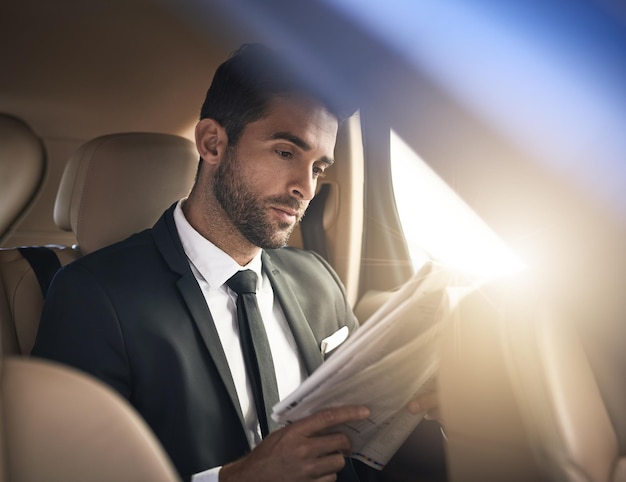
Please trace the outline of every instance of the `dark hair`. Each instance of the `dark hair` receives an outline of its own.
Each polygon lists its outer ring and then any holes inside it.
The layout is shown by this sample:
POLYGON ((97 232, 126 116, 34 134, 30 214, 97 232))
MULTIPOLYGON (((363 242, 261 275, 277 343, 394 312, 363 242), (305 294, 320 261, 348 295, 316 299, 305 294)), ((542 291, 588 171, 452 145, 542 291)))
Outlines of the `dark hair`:
POLYGON ((200 118, 211 118, 220 123, 226 131, 229 145, 234 146, 248 123, 261 119, 265 114, 267 106, 273 96, 290 93, 299 93, 311 96, 322 104, 341 122, 352 114, 355 109, 333 106, 329 100, 307 83, 280 53, 260 44, 244 44, 227 60, 218 67, 201 109, 200 118))

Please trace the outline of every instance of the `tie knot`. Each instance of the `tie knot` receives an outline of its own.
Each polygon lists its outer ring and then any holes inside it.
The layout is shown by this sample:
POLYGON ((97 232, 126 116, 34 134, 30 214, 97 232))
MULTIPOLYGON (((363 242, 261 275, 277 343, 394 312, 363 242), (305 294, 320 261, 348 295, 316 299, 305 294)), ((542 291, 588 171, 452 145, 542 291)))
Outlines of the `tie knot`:
POLYGON ((226 283, 234 292, 238 294, 247 293, 256 293, 256 288, 257 276, 255 272, 249 269, 245 270, 239 271, 226 281, 226 283))

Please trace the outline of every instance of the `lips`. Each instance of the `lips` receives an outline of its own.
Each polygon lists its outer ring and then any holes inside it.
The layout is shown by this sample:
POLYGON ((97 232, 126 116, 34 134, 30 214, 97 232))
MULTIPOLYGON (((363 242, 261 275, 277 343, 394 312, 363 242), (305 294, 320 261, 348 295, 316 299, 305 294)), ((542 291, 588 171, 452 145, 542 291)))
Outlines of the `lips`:
POLYGON ((298 211, 289 208, 283 207, 277 207, 273 208, 276 209, 285 213, 289 215, 290 216, 296 216, 298 215, 298 211))
POLYGON ((284 222, 290 223, 291 224, 297 221, 302 217, 303 211, 302 209, 297 209, 290 206, 280 205, 275 205, 271 207, 280 219, 284 222))
POLYGON ((293 224, 296 220, 296 216, 295 212, 291 209, 286 209, 282 207, 272 207, 273 210, 277 217, 282 223, 293 224))

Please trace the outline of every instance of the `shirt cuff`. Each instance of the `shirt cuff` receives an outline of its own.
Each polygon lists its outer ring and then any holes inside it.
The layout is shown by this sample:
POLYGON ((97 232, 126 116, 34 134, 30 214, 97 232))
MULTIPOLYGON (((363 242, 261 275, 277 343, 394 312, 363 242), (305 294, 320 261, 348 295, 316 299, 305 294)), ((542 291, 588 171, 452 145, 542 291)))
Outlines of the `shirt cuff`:
POLYGON ((221 470, 221 466, 219 467, 212 468, 202 472, 197 473, 192 475, 191 482, 219 482, 219 471, 221 470))

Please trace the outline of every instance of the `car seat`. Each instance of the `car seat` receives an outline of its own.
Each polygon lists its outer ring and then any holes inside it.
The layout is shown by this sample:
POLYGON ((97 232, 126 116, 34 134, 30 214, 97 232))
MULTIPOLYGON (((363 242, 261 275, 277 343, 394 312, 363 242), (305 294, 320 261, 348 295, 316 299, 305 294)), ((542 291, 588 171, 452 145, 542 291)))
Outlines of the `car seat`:
POLYGON ((25 211, 36 194, 45 174, 45 150, 42 141, 32 129, 23 120, 8 114, 0 113, 0 204, 2 208, 0 212, 0 241, 4 238, 21 215, 25 211))
POLYGON ((597 482, 626 482, 626 397, 623 358, 615 355, 623 352, 623 324, 614 332, 609 344, 606 338, 600 345, 602 352, 591 358, 588 344, 593 336, 581 336, 583 324, 596 333, 602 331, 599 306, 589 323, 579 323, 571 309, 538 293, 531 280, 522 276, 497 281, 474 292, 459 303, 449 331, 444 338, 439 377, 439 394, 447 438, 447 456, 450 482, 542 481, 597 482), (608 374, 607 383, 600 383, 603 373, 608 374))
POLYGON ((0 250, 0 278, 4 287, 0 292, 0 303, 5 305, 0 314, 0 333, 2 337, 2 354, 29 354, 34 343, 47 285, 57 268, 83 255, 123 239, 132 234, 152 226, 165 209, 175 201, 187 195, 192 185, 198 162, 198 156, 194 144, 187 139, 169 134, 143 133, 125 133, 101 136, 86 143, 78 149, 68 162, 61 181, 54 209, 54 220, 61 229, 74 232, 78 244, 74 246, 19 247, 0 250), (34 269, 26 256, 36 258, 33 263, 43 261, 42 268, 34 269))
POLYGON ((171 462, 154 435, 129 404, 111 389, 98 381, 71 368, 46 361, 13 356, 0 359, 0 401, 2 408, 0 439, 0 482, 29 482, 40 480, 51 482, 136 482, 141 481, 162 482, 175 482, 180 480, 171 462))

